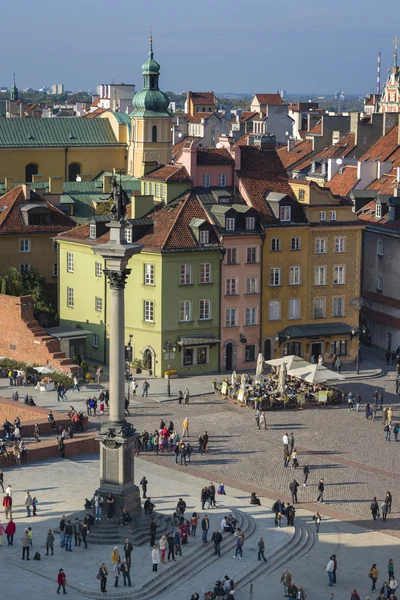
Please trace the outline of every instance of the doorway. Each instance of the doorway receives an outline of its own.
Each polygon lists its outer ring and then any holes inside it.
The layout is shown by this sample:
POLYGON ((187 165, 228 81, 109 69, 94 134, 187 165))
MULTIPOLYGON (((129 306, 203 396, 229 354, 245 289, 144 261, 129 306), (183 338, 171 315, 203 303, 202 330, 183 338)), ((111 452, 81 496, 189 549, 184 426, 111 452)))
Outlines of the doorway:
POLYGON ((271 340, 267 338, 264 342, 264 360, 271 360, 272 356, 271 349, 271 340))
POLYGON ((316 364, 318 364, 318 359, 321 354, 322 356, 322 343, 320 342, 315 342, 311 344, 311 357, 314 357, 314 361, 312 361, 316 364))
POLYGON ((230 342, 226 344, 226 352, 225 367, 227 371, 232 371, 233 369, 233 344, 230 342))

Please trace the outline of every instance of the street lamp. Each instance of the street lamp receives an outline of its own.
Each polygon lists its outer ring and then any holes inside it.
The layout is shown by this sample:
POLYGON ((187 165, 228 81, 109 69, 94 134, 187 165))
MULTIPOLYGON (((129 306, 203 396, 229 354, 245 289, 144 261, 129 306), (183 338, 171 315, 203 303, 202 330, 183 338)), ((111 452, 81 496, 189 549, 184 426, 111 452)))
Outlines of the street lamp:
MULTIPOLYGON (((361 312, 366 306, 370 306, 371 304, 369 300, 361 296, 354 298, 350 301, 350 304, 358 314, 358 323, 360 320, 360 316, 361 312)), ((360 333, 366 334, 367 330, 366 326, 362 325, 362 326, 353 327, 351 336, 351 340, 356 334, 358 337, 357 348, 356 367, 356 371, 359 375, 359 370, 360 338, 360 333)))
POLYGON ((359 369, 360 347, 360 333, 365 334, 367 330, 366 326, 362 324, 362 326, 352 328, 351 336, 351 340, 354 336, 357 336, 357 346, 356 367, 356 371, 358 375, 359 373, 359 369))
POLYGON ((168 360, 167 389, 168 397, 172 396, 171 395, 170 390, 170 378, 171 356, 171 352, 175 353, 176 351, 176 345, 173 343, 168 341, 165 345, 162 350, 164 355, 167 354, 168 356, 168 360))
MULTIPOLYGON (((132 341, 133 335, 131 332, 129 335, 129 341, 126 346, 126 359, 128 363, 132 363, 133 356, 132 347, 132 341)), ((130 377, 129 375, 128 377, 128 403, 129 405, 130 397, 130 377)), ((129 374, 130 376, 130 371, 129 370, 129 374)))

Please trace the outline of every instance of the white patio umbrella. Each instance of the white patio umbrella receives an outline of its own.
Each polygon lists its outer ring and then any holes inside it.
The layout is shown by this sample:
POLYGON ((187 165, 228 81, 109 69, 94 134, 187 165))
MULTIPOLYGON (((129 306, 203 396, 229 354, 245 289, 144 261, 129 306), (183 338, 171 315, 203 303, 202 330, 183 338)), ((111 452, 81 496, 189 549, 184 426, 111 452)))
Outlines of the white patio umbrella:
POLYGON ((295 355, 288 355, 281 358, 273 359, 265 362, 269 365, 275 367, 279 367, 285 363, 288 369, 296 368, 297 364, 299 368, 305 365, 309 365, 312 363, 307 362, 302 358, 295 355))
POLYGON ((306 382, 312 384, 323 383, 328 381, 341 380, 345 380, 344 376, 337 373, 323 366, 319 365, 309 365, 311 366, 302 368, 290 370, 288 374, 297 378, 301 379, 306 382))
POLYGON ((283 363, 280 368, 278 383, 278 390, 282 393, 284 389, 286 381, 287 371, 286 363, 283 363))
POLYGON ((264 361, 262 353, 259 353, 257 360, 256 370, 255 379, 255 383, 262 384, 263 364, 264 361))
POLYGON ((244 392, 245 391, 246 385, 246 374, 242 374, 241 377, 240 390, 241 388, 244 392))
POLYGON ((53 372, 53 369, 49 367, 45 366, 41 367, 34 367, 34 371, 35 370, 41 374, 49 374, 53 372))
POLYGON ((236 383, 236 379, 237 375, 235 369, 232 373, 231 378, 231 383, 232 387, 235 387, 236 383))

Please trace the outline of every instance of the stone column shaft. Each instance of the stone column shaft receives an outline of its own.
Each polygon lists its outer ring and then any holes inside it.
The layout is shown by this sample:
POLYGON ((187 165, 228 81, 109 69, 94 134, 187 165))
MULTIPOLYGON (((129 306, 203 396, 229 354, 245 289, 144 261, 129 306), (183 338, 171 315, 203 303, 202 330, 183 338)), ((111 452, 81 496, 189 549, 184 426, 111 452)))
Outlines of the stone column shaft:
POLYGON ((124 333, 125 328, 124 319, 124 287, 114 289, 110 288, 110 337, 109 360, 110 382, 110 421, 114 423, 121 423, 125 421, 124 401, 125 397, 123 367, 125 358, 124 333))

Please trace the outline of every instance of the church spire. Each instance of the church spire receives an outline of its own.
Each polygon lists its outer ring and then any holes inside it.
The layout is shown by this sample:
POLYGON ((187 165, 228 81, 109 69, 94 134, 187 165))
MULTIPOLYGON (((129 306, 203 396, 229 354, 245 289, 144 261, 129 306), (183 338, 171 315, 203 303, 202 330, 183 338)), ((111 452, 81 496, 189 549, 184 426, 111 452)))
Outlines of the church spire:
POLYGON ((397 34, 394 40, 393 39, 394 47, 394 65, 393 63, 394 70, 398 71, 397 70, 398 66, 397 60, 398 56, 397 54, 398 44, 400 41, 397 37, 397 34))
POLYGON ((17 86, 16 88, 15 77, 15 73, 13 73, 13 83, 12 87, 10 91, 10 100, 14 100, 14 101, 18 100, 18 94, 19 94, 17 86))

